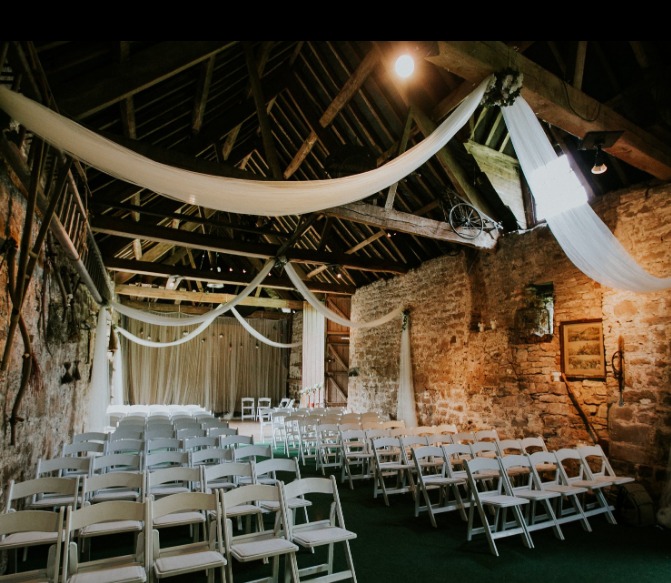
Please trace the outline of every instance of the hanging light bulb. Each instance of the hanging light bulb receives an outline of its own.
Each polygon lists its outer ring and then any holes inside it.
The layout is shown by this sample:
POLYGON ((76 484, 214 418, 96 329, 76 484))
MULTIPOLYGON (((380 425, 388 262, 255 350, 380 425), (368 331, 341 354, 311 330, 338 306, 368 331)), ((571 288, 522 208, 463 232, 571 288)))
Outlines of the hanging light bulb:
POLYGON ((605 163, 604 155, 602 151, 602 147, 601 144, 596 144, 595 149, 596 149, 595 160, 591 172, 596 175, 602 174, 607 171, 607 166, 605 163))
MULTIPOLYGON (((221 267, 219 264, 219 255, 218 251, 215 255, 214 265, 210 267, 210 271, 214 273, 221 273, 221 267)), ((224 286, 223 282, 211 281, 206 284, 206 286, 211 289, 222 289, 224 286)))
POLYGON ((396 59, 395 66, 395 71, 398 76, 405 79, 409 77, 413 74, 415 66, 414 60, 411 56, 407 54, 403 54, 396 59))

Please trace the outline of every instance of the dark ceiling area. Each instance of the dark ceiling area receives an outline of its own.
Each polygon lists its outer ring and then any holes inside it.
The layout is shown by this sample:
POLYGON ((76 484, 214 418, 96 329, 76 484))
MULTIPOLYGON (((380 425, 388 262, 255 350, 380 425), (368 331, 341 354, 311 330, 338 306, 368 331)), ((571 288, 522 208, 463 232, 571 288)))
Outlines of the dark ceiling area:
MULTIPOLYGON (((524 74, 523 93, 556 149, 567 154, 595 196, 637 184, 652 184, 671 179, 671 43, 650 41, 7 41, 3 42, 1 82, 123 146, 159 162, 202 173, 256 180, 306 181, 341 177, 380 167, 425 139, 485 77, 509 67, 524 74), (416 57, 416 74, 403 81, 393 74, 394 59, 404 50, 416 57), (603 150, 608 172, 597 175, 591 173, 601 132, 606 132, 603 150)), ((137 305, 205 307, 241 292, 269 258, 285 256, 317 296, 350 296, 357 288, 406 272, 431 259, 447 254, 495 252, 498 237, 537 226, 538 218, 498 107, 482 107, 439 153, 395 185, 356 203, 298 216, 241 215, 185 204, 76 163, 74 176, 98 250, 120 300, 137 305), (462 201, 471 204, 485 220, 483 232, 474 237, 460 232, 450 221, 450 211, 462 201)), ((276 266, 246 308, 247 314, 278 311, 303 299, 281 268, 276 266)), ((10 119, 0 119, 3 152, 33 137, 12 131, 10 119)))

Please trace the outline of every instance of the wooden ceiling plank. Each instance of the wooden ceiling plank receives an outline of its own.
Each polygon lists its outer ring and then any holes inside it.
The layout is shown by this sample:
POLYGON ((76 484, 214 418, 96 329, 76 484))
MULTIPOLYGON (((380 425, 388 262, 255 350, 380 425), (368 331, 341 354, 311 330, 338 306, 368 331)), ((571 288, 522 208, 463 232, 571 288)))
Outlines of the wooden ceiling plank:
POLYGON ((201 130, 206 108, 206 106, 213 75, 215 61, 215 57, 211 56, 208 60, 200 65, 200 73, 198 81, 196 85, 196 92, 194 97, 194 101, 192 119, 192 132, 197 135, 201 130))
MULTIPOLYGON (((214 304, 222 304, 232 301, 236 296, 229 294, 210 292, 204 293, 191 291, 169 290, 158 288, 128 285, 116 285, 115 290, 116 295, 157 300, 184 301, 192 301, 214 304)), ((295 310, 303 310, 303 301, 252 297, 248 296, 240 301, 238 305, 271 308, 289 308, 295 310)))
POLYGON ((272 132, 269 119, 266 108, 266 104, 258 72, 258 65, 255 58, 253 48, 250 41, 243 41, 243 45, 246 61, 248 74, 252 93, 256 107, 256 111, 264 147, 264 151, 266 159, 270 167, 273 177, 277 180, 282 179, 282 172, 280 166, 278 154, 274 144, 272 132))
POLYGON ((435 64, 444 67, 475 85, 488 75, 510 66, 524 74, 522 95, 539 118, 581 139, 589 131, 623 131, 622 135, 613 146, 603 149, 611 155, 661 180, 671 180, 671 147, 626 119, 612 109, 570 86, 562 80, 498 41, 439 41, 439 55, 427 58, 435 64))
MULTIPOLYGON (((141 238, 160 243, 165 243, 172 246, 176 245, 235 255, 265 259, 277 256, 278 246, 267 244, 252 244, 247 242, 233 241, 209 235, 153 225, 149 226, 105 216, 93 218, 91 226, 93 231, 128 238, 141 238)), ((359 259, 343 253, 326 253, 303 249, 291 248, 284 253, 290 261, 300 263, 317 263, 340 264, 349 268, 390 273, 404 273, 408 270, 405 266, 359 259)))
MULTIPOLYGON (((358 91, 361 86, 366 80, 370 74, 378 64, 380 59, 378 51, 372 50, 366 56, 354 72, 345 83, 338 94, 329 105, 323 114, 319 121, 322 128, 326 128, 340 111, 358 91)), ((289 164, 284 172, 284 178, 288 179, 295 173, 312 149, 318 138, 317 134, 313 129, 298 151, 294 158, 289 164)))
POLYGON ((79 77, 76 82, 69 83, 65 86, 52 88, 60 110, 73 119, 82 120, 99 111, 179 73, 235 45, 236 41, 167 41, 161 42, 120 64, 97 69, 94 73, 79 77), (110 83, 109 79, 114 79, 115 83, 110 83))

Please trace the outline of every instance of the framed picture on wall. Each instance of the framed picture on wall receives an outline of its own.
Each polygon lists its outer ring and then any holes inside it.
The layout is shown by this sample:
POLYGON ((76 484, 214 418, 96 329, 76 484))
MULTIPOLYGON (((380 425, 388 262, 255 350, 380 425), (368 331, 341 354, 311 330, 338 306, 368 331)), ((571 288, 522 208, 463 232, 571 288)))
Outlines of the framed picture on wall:
POLYGON ((562 322, 560 326, 561 361, 561 369, 567 378, 580 379, 605 379, 606 372, 605 365, 605 356, 602 320, 577 320, 562 322))

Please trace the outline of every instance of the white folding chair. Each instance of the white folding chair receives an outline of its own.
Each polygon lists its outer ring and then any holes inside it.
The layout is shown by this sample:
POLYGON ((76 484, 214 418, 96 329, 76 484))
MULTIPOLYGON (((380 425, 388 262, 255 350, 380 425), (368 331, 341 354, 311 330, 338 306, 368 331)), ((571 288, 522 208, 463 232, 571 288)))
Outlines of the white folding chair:
POLYGON ((10 480, 5 497, 5 512, 30 509, 35 510, 51 510, 66 506, 78 507, 80 500, 80 477, 53 477, 49 476, 22 481, 10 480))
POLYGON ((319 468, 318 461, 318 438, 317 429, 319 422, 319 416, 308 415, 300 417, 297 422, 299 444, 298 449, 298 454, 304 467, 309 460, 315 460, 315 467, 319 468))
POLYGON ((219 572, 221 583, 226 583, 225 568, 226 564, 220 500, 217 493, 193 492, 184 492, 155 499, 150 496, 147 503, 146 521, 151 531, 151 555, 150 581, 205 571, 208 576, 208 581, 212 583, 214 573, 219 572), (194 541, 180 544, 165 541, 161 529, 172 516, 197 515, 201 517, 200 523, 203 528, 203 535, 194 541))
POLYGON ((529 504, 524 508, 528 532, 546 528, 552 528, 556 538, 564 541, 564 536, 555 513, 556 501, 561 497, 561 493, 538 487, 534 479, 530 459, 524 454, 509 454, 498 458, 504 478, 507 479, 513 495, 529 500, 529 504))
POLYGON ((220 492, 223 518, 225 547, 227 563, 227 583, 234 582, 233 574, 234 562, 245 563, 271 563, 271 575, 255 581, 268 581, 276 582, 280 580, 280 557, 285 557, 285 582, 290 574, 292 583, 299 583, 298 567, 296 556, 299 547, 289 540, 288 526, 290 519, 281 485, 251 484, 220 492), (277 515, 272 527, 265 527, 263 520, 258 522, 256 530, 234 531, 234 523, 238 516, 239 508, 260 508, 261 503, 277 502, 277 515))
POLYGON ((460 488, 464 488, 468 480, 464 477, 453 477, 448 473, 450 461, 442 447, 437 445, 426 445, 413 448, 412 460, 415 465, 416 484, 417 492, 415 498, 415 517, 419 516, 420 512, 427 511, 433 528, 437 527, 435 515, 439 513, 458 511, 465 522, 467 518, 460 488))
POLYGON ((209 448, 201 449, 189 453, 189 465, 192 467, 213 465, 225 462, 231 462, 233 459, 233 449, 217 447, 211 447, 209 448))
POLYGON ((414 497, 414 485, 412 475, 414 465, 405 461, 402 445, 399 437, 379 437, 371 440, 371 445, 373 453, 374 469, 374 486, 373 497, 376 498, 381 492, 386 506, 389 506, 389 495, 411 493, 414 497))
POLYGON ((143 457, 141 454, 127 453, 117 453, 113 454, 106 454, 93 458, 91 466, 91 475, 120 471, 124 471, 139 472, 143 471, 143 457))
MULTIPOLYGON (((144 501, 144 474, 137 472, 110 472, 84 478, 82 486, 82 507, 112 501, 144 501)), ((144 528, 144 520, 137 520, 119 519, 119 520, 99 522, 80 529, 78 539, 81 551, 88 549, 89 554, 91 540, 95 537, 125 533, 132 533, 135 537, 134 544, 144 528)))
POLYGON ((584 530, 591 533, 592 529, 582 507, 581 499, 587 492, 587 488, 575 486, 560 482, 561 475, 558 469, 558 462, 553 452, 539 450, 527 455, 529 459, 533 478, 537 487, 541 489, 559 493, 561 498, 554 499, 554 510, 559 524, 580 520, 584 530))
POLYGON ((275 449, 281 448, 283 453, 288 454, 286 450, 285 435, 285 419, 290 413, 285 410, 273 410, 271 413, 271 439, 274 450, 275 449))
POLYGON ((241 420, 243 421, 248 420, 253 421, 256 417, 255 398, 251 397, 242 397, 241 400, 241 420))
POLYGON ((104 453, 105 444, 103 442, 89 441, 81 441, 77 442, 63 444, 61 456, 73 456, 77 457, 84 456, 91 456, 100 455, 104 453))
POLYGON ((71 440, 72 443, 92 441, 92 442, 105 443, 109 437, 109 433, 94 431, 84 432, 74 434, 71 440))
POLYGON ((596 444, 594 445, 583 445, 577 447, 578 452, 584 462, 585 472, 589 479, 607 483, 613 486, 620 486, 624 484, 634 482, 635 478, 630 476, 618 475, 613 468, 601 445, 596 444))
MULTIPOLYGON (((300 465, 297 458, 274 458, 261 461, 253 465, 253 470, 252 483, 271 485, 277 485, 280 481, 286 484, 297 479, 301 479, 300 465)), ((306 508, 311 505, 311 501, 302 496, 286 499, 287 509, 292 514, 295 521, 296 512, 300 509, 304 509, 305 520, 308 519, 306 508)), ((277 512, 278 508, 278 501, 265 501, 260 504, 263 509, 273 512, 277 512)), ((238 485, 242 485, 249 483, 242 477, 238 485)))
POLYGON ((373 454, 370 448, 370 444, 365 432, 362 428, 356 429, 343 429, 340 425, 340 438, 342 447, 341 484, 347 479, 351 490, 354 488, 354 480, 361 480, 373 478, 372 468, 373 454))
POLYGON ((337 423, 324 423, 320 422, 316 427, 316 466, 321 472, 325 476, 328 469, 342 470, 342 455, 343 449, 340 437, 340 430, 337 423))
POLYGON ((185 451, 177 451, 163 450, 147 454, 144 460, 144 470, 151 472, 158 469, 178 467, 188 467, 190 464, 189 452, 185 451))
POLYGON ((82 504, 89 504, 112 500, 143 500, 144 496, 145 478, 143 472, 127 472, 120 471, 95 474, 85 477, 82 484, 82 504))
POLYGON ((213 448, 219 446, 219 439, 217 436, 207 435, 198 436, 188 437, 183 440, 183 451, 190 452, 206 448, 213 448))
POLYGON ((40 581, 48 583, 58 583, 63 542, 62 538, 64 523, 64 506, 56 510, 19 510, 0 514, 0 552, 7 552, 9 556, 5 574, 0 576, 0 582, 13 583, 19 581, 40 581), (47 546, 48 550, 45 561, 41 563, 37 558, 30 557, 31 568, 18 571, 18 551, 22 550, 26 561, 29 548, 47 546))
POLYGON ((495 541, 501 538, 519 535, 527 548, 534 547, 523 512, 522 507, 529 504, 529 500, 512 494, 505 478, 505 473, 501 471, 498 459, 479 456, 464 461, 468 478, 470 497, 470 504, 468 516, 467 540, 471 541, 474 535, 485 533, 489 548, 492 554, 499 556, 498 548, 495 541), (479 517, 480 525, 476 527, 475 520, 476 512, 479 517), (514 525, 510 524, 508 512, 512 514, 514 525))
POLYGON ((254 444, 252 445, 247 445, 239 447, 233 449, 233 461, 247 461, 253 459, 256 463, 264 459, 269 459, 274 457, 273 449, 271 445, 254 444))
POLYGON ((238 487, 240 478, 246 478, 248 483, 253 482, 253 468, 254 462, 252 460, 238 462, 228 461, 216 464, 203 466, 203 486, 205 491, 212 491, 220 488, 226 490, 238 487))
POLYGON ((67 508, 64 533, 65 549, 61 579, 61 583, 98 583, 102 581, 122 581, 126 583, 146 583, 150 554, 146 552, 145 541, 146 536, 144 527, 140 533, 132 533, 135 545, 132 553, 124 553, 126 547, 122 545, 109 545, 105 557, 85 560, 80 547, 80 533, 97 529, 101 536, 110 525, 115 525, 120 521, 128 521, 138 524, 144 525, 146 516, 145 501, 108 501, 90 505, 77 509, 67 508))
POLYGON ((576 448, 561 448, 554 453, 558 463, 561 483, 579 487, 583 487, 587 490, 583 496, 581 501, 584 513, 588 517, 600 514, 604 514, 611 525, 617 523, 613 513, 614 509, 606 497, 605 492, 614 482, 610 481, 591 479, 588 474, 587 465, 576 448))
POLYGON ((202 491, 203 486, 202 467, 174 466, 176 467, 162 468, 151 471, 145 471, 145 492, 147 496, 151 495, 157 498, 176 493, 195 491, 202 491))
POLYGON ((287 537, 301 548, 311 551, 309 565, 297 568, 300 578, 307 577, 310 582, 325 582, 344 580, 356 581, 355 567, 350 545, 350 541, 357 538, 357 534, 346 527, 335 476, 325 477, 310 477, 294 480, 286 484, 280 483, 284 499, 303 497, 314 502, 308 509, 308 521, 296 524, 290 515, 285 525, 287 537), (312 555, 319 547, 327 547, 328 551, 325 562, 315 564, 312 555), (341 548, 345 566, 337 571, 336 548, 341 548), (327 516, 323 512, 324 507, 330 509, 327 516))
POLYGON ((39 458, 37 464, 35 478, 46 477, 69 477, 90 475, 92 468, 92 462, 95 457, 87 456, 80 457, 78 456, 60 456, 51 458, 39 458))

